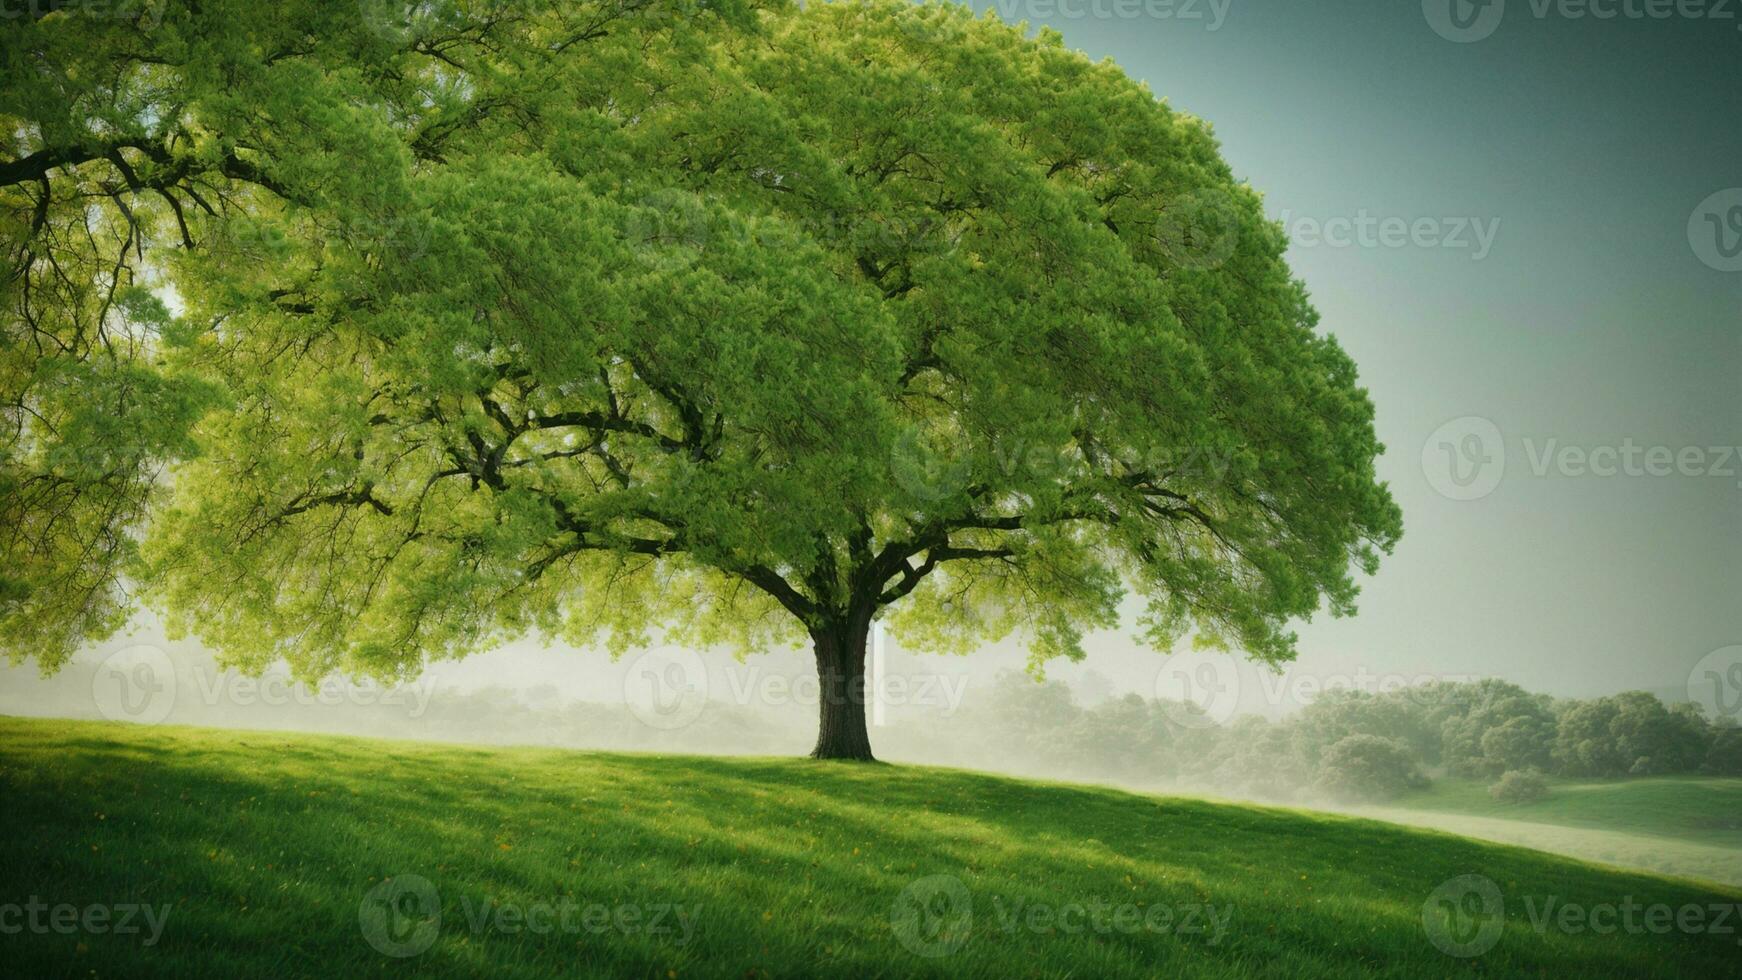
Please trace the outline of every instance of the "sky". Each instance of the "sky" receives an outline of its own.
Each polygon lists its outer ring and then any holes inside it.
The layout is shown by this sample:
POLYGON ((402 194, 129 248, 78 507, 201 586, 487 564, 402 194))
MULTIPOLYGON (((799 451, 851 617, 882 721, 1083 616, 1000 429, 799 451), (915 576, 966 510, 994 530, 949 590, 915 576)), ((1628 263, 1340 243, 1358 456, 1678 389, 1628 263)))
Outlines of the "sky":
MULTIPOLYGON (((1742 253, 1742 192, 1742 4, 1630 0, 1355 3, 1338 0, 996 0, 1002 17, 1057 27, 1069 46, 1116 62, 1174 107, 1210 121, 1236 174, 1258 189, 1291 236, 1290 264, 1311 290, 1323 322, 1359 364, 1387 450, 1378 467, 1405 512, 1405 538, 1364 589, 1357 617, 1300 624, 1300 659, 1280 678, 1185 654, 1170 662, 1117 629, 1091 637, 1087 662, 1054 670, 1089 697, 1113 693, 1168 694, 1208 672, 1235 687, 1240 710, 1283 712, 1323 684, 1375 685, 1494 676, 1557 695, 1586 696, 1643 688, 1674 697, 1713 664, 1741 663, 1742 557, 1742 253)), ((566 698, 631 701, 646 662, 611 663, 602 653, 519 644, 432 669, 432 681, 464 687, 556 685, 566 698)), ((1020 642, 1005 642, 962 661, 909 656, 888 642, 885 669, 982 680, 1025 661, 1020 642)), ((52 686, 29 666, 0 671, 0 712, 38 701, 52 686)), ((87 651, 88 661, 140 640, 170 647, 147 621, 138 634, 87 651)), ((807 654, 772 654, 765 670, 808 675, 807 654)))
POLYGON ((1517 0, 1491 5, 1466 33, 1456 30, 1443 2, 1377 4, 1312 0, 1232 0, 1139 4, 999 0, 1004 17, 1051 23, 1072 47, 1115 61, 1175 107, 1211 122, 1235 173, 1265 194, 1268 212, 1292 233, 1289 260, 1371 391, 1387 453, 1379 465, 1405 512, 1405 538, 1365 590, 1358 618, 1304 625, 1297 669, 1310 674, 1443 672, 1505 677, 1531 688, 1572 695, 1685 686, 1688 672, 1711 652, 1742 641, 1742 468, 1732 447, 1742 441, 1742 258, 1726 262, 1701 207, 1728 221, 1742 194, 1742 14, 1732 6, 1684 7, 1710 16, 1650 18, 1647 4, 1548 5, 1517 0))

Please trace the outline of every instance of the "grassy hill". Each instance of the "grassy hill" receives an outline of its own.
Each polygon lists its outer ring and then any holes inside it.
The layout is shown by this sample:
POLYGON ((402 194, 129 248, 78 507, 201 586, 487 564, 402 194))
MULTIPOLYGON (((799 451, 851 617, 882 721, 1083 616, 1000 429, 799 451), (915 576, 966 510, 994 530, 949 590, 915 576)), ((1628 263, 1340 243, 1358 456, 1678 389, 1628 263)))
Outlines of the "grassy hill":
POLYGON ((1742 848, 1742 779, 1666 776, 1608 780, 1552 780, 1549 797, 1532 803, 1506 804, 1492 799, 1485 782, 1443 779, 1398 801, 1401 807, 1633 833, 1698 843, 1721 843, 1742 848))
POLYGON ((1620 780, 1553 780, 1548 798, 1528 804, 1502 804, 1490 798, 1485 783, 1461 780, 1437 780, 1429 789, 1408 795, 1387 808, 1364 808, 1363 813, 1461 834, 1548 850, 1592 860, 1742 886, 1742 778, 1649 777, 1620 780))
POLYGON ((1358 819, 910 767, 455 747, 296 735, 0 719, 0 778, 10 844, 0 874, 0 929, 30 913, 2 907, 35 902, 44 925, 0 937, 0 970, 33 976, 552 975, 719 976, 1275 976, 1742 976, 1742 891, 1597 867, 1538 853, 1358 819), (115 934, 114 921, 131 905, 153 906, 158 936, 115 934), (1702 910, 1705 927, 1652 931, 1653 908, 1702 910), (57 930, 55 906, 84 923, 97 903, 107 907, 108 927, 57 930), (1638 926, 1598 934, 1581 917, 1608 908, 1638 926))

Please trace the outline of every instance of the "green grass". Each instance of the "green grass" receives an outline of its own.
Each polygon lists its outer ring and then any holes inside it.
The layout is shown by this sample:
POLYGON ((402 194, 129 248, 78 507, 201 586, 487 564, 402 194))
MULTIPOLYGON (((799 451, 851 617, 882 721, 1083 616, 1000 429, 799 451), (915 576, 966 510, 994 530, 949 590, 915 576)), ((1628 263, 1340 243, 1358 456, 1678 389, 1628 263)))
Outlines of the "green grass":
MULTIPOLYGON (((903 766, 467 748, 287 734, 0 719, 0 782, 10 840, 0 876, 0 902, 168 904, 160 941, 146 948, 138 936, 27 931, 0 937, 0 971, 29 976, 587 976, 1357 976, 1742 976, 1736 932, 1569 932, 1531 920, 1545 898, 1576 905, 1735 906, 1742 892, 1359 819, 903 766), (1461 960, 1438 951, 1424 928, 1424 903, 1442 882, 1469 873, 1493 879, 1505 903, 1497 942, 1483 955, 1461 960), (584 908, 684 906, 693 930, 687 942, 640 928, 535 932, 469 924, 481 907, 557 905, 565 896, 584 908), (440 899, 433 943, 412 959, 390 959, 371 946, 364 931, 386 921, 364 898, 391 876, 402 886, 411 874, 428 880, 440 899), (1227 915, 1222 934, 1142 927, 1104 910, 1094 927, 1072 932, 1009 923, 1018 902, 1027 910, 1103 902, 1138 917, 1212 907, 1227 915), (958 881, 970 905, 949 907, 950 886, 931 898, 936 918, 905 919, 914 882, 958 881), (945 925, 942 932, 910 930, 909 921, 945 925)), ((412 901, 400 926, 420 919, 412 901)))
POLYGON ((1548 798, 1531 803, 1507 804, 1492 799, 1485 782, 1449 779, 1437 780, 1431 787, 1397 801, 1400 807, 1618 831, 1704 843, 1719 842, 1742 848, 1742 778, 1646 777, 1617 780, 1553 780, 1548 798))
POLYGON ((1504 804, 1491 799, 1484 782, 1451 779, 1437 780, 1430 788, 1407 796, 1386 807, 1363 809, 1363 813, 1453 832, 1558 852, 1586 859, 1742 886, 1742 778, 1651 777, 1598 781, 1554 780, 1547 799, 1528 804, 1504 804))

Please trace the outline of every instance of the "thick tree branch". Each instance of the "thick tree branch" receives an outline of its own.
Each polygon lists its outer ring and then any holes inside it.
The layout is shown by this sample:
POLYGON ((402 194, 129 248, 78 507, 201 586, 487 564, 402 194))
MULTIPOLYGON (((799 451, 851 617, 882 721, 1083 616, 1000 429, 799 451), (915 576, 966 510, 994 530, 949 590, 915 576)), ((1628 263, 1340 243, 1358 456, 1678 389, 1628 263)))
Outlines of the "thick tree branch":
POLYGON ((165 143, 149 140, 131 139, 85 145, 44 148, 17 159, 0 163, 0 187, 45 180, 55 170, 105 159, 116 167, 133 191, 168 190, 191 178, 210 172, 262 187, 287 200, 294 200, 295 196, 288 187, 265 174, 255 163, 230 153, 210 165, 200 164, 187 157, 177 158, 165 143), (136 150, 160 169, 146 178, 137 175, 121 154, 122 150, 136 150))
POLYGON ((940 546, 927 549, 924 561, 916 567, 908 559, 902 562, 899 581, 878 595, 878 605, 888 605, 911 593, 938 565, 948 561, 970 559, 994 559, 1011 557, 1014 552, 1006 548, 984 548, 940 546))

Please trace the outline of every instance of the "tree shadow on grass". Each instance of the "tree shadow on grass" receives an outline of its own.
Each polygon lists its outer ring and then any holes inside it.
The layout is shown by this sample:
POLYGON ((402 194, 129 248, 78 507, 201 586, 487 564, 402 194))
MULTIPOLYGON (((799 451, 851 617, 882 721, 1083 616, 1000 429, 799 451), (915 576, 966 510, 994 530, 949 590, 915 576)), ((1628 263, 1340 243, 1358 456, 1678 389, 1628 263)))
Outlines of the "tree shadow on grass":
MULTIPOLYGON (((1627 893, 1673 904, 1721 898, 1686 884, 1602 870, 1530 852, 1359 820, 1068 785, 1036 785, 978 773, 897 766, 848 766, 793 760, 650 756, 428 746, 260 733, 225 733, 64 725, 55 736, 5 740, 0 758, 15 845, 0 880, 6 895, 54 892, 55 900, 170 903, 172 922, 151 950, 85 937, 31 936, 18 946, 30 964, 133 974, 222 963, 230 975, 266 975, 270 966, 382 976, 403 964, 370 946, 358 922, 365 895, 390 876, 427 878, 439 897, 442 924, 434 943, 413 961, 420 974, 536 976, 558 973, 800 974, 813 967, 873 975, 1072 974, 1144 975, 1329 974, 1363 967, 1387 975, 1442 975, 1456 965, 1428 944, 1420 908, 1436 884, 1462 874, 1487 873, 1507 895, 1550 889, 1564 902, 1620 902, 1627 893), (1147 929, 1068 932, 1022 919, 1021 910, 1096 903, 1232 908, 1226 936, 1147 929), (974 925, 960 946, 937 958, 917 954, 897 937, 896 907, 909 885, 940 874, 962 883, 974 925), (564 903, 613 909, 699 908, 689 941, 635 927, 534 932, 495 920, 492 910, 564 903)), ((1685 935, 1607 942, 1531 931, 1514 901, 1503 941, 1480 965, 1503 974, 1587 969, 1669 975, 1686 962, 1713 964, 1734 950, 1685 935)))

